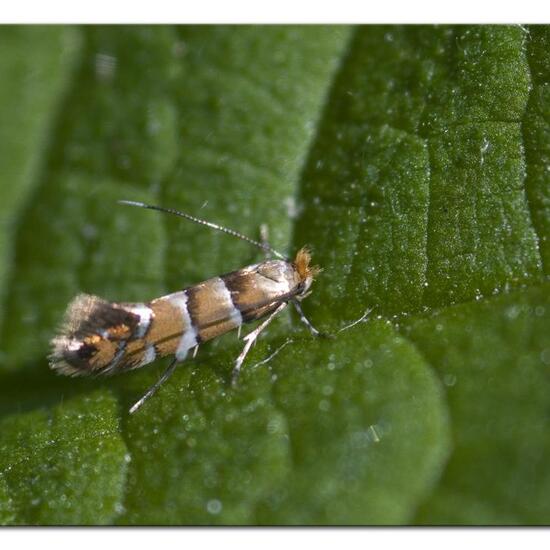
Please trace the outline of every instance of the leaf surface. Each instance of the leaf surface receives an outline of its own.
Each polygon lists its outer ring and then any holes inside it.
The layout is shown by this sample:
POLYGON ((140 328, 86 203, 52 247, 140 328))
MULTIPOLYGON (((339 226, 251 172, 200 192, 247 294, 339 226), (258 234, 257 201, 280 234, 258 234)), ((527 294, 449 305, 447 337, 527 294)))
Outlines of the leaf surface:
POLYGON ((549 27, 469 26, 273 27, 161 27, 12 28, 1 33, 0 71, 8 76, 1 106, 14 131, 0 136, 6 154, 0 157, 2 237, 0 361, 0 522, 7 524, 475 524, 546 523, 550 451, 545 433, 550 358, 549 287, 549 27), (118 301, 143 301, 260 260, 257 252, 245 243, 160 214, 116 205, 117 199, 141 200, 181 209, 258 238, 261 223, 268 224, 272 246, 290 255, 307 243, 322 271, 303 307, 316 326, 338 334, 334 340, 313 340, 294 315, 282 314, 248 357, 237 389, 230 386, 231 364, 242 346, 233 333, 201 348, 197 360, 181 367, 139 413, 128 417, 126 411, 157 378, 166 362, 112 380, 62 379, 47 370, 48 343, 68 301, 81 290, 118 301), (370 308, 369 318, 348 328, 370 308))

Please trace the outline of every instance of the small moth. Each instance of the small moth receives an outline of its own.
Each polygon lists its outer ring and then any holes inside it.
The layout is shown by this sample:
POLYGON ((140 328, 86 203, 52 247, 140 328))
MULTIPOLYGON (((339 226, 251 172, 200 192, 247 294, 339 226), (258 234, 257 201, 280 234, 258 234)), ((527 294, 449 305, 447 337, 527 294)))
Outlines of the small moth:
POLYGON ((148 302, 138 303, 108 302, 96 296, 83 294, 77 295, 68 306, 60 332, 51 342, 50 367, 59 373, 71 376, 114 374, 142 367, 163 356, 174 355, 173 359, 159 380, 130 408, 130 414, 139 409, 173 373, 177 366, 191 354, 194 358, 200 344, 235 329, 240 330, 242 324, 264 319, 261 323, 244 338, 245 344, 234 365, 233 382, 237 379, 243 361, 259 335, 290 302, 297 309, 301 319, 315 336, 324 336, 308 320, 301 309, 300 301, 309 295, 312 283, 320 268, 311 265, 311 255, 305 247, 298 251, 294 260, 288 259, 264 242, 258 242, 235 231, 179 211, 132 201, 118 201, 124 204, 173 214, 244 240, 279 258, 269 259, 205 281, 148 302))

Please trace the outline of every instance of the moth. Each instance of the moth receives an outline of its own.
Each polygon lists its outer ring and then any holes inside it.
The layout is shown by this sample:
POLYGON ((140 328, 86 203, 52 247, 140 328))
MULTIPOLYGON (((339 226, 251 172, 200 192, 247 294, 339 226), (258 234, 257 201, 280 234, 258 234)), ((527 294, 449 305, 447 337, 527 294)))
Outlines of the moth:
POLYGON ((291 304, 296 308, 301 320, 315 336, 327 336, 316 329, 303 313, 300 302, 310 294, 312 283, 321 268, 311 265, 311 255, 306 247, 299 250, 293 260, 274 250, 266 241, 258 242, 238 232, 180 211, 133 201, 119 201, 120 203, 175 215, 244 240, 261 249, 269 256, 263 261, 205 281, 147 302, 134 303, 110 302, 93 295, 79 294, 68 306, 61 329, 51 342, 52 350, 49 359, 51 368, 61 374, 70 376, 109 375, 140 368, 164 356, 173 355, 173 359, 158 381, 128 411, 133 413, 141 407, 173 373, 178 365, 191 355, 195 356, 201 344, 233 330, 240 330, 241 325, 262 320, 260 324, 243 338, 245 344, 234 365, 232 380, 236 381, 245 357, 260 334, 287 305, 291 304))

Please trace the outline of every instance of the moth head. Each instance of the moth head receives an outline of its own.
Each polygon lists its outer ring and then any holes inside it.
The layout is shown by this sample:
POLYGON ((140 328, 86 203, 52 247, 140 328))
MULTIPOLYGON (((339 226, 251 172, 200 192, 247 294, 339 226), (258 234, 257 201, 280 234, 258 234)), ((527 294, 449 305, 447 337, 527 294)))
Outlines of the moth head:
POLYGON ((309 294, 310 288, 316 276, 322 271, 320 267, 311 265, 311 253, 307 247, 303 247, 298 252, 294 261, 294 265, 300 281, 300 290, 296 297, 296 298, 300 300, 304 298, 309 294))

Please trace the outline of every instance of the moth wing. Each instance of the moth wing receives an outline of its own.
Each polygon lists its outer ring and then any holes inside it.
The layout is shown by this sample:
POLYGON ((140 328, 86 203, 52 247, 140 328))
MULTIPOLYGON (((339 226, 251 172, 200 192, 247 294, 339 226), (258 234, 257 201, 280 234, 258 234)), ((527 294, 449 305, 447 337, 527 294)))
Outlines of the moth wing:
POLYGON ((112 303, 93 295, 81 294, 74 298, 67 308, 62 325, 58 334, 51 342, 52 351, 49 357, 51 368, 63 374, 70 375, 79 375, 96 374, 109 371, 114 359, 123 355, 125 346, 137 333, 142 319, 139 313, 134 312, 123 304, 112 303))

